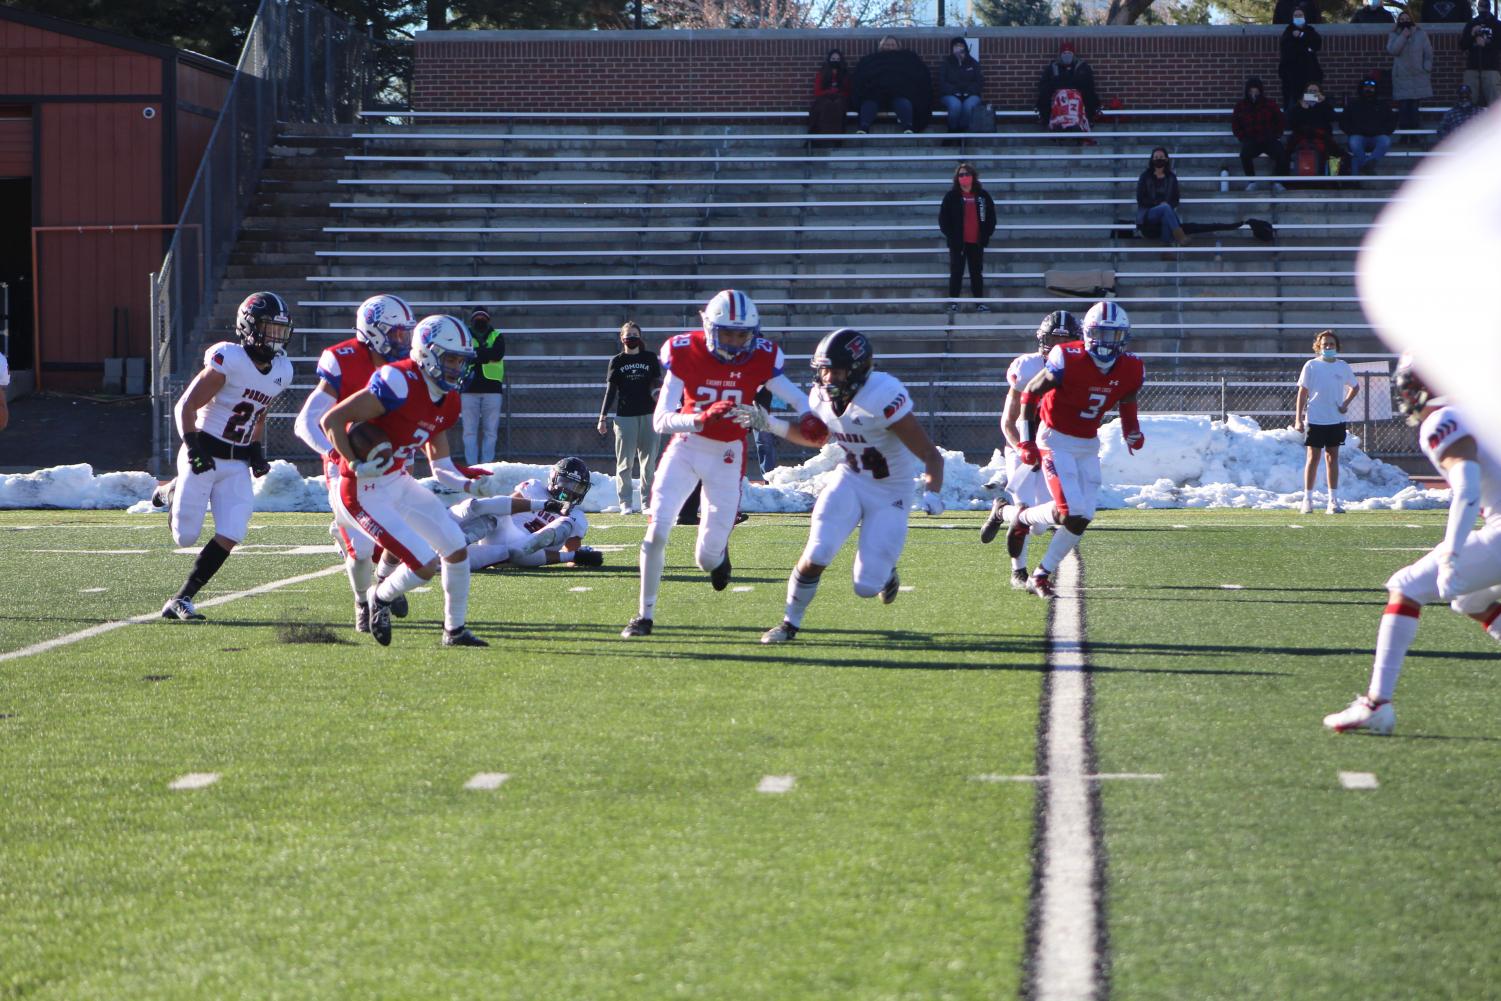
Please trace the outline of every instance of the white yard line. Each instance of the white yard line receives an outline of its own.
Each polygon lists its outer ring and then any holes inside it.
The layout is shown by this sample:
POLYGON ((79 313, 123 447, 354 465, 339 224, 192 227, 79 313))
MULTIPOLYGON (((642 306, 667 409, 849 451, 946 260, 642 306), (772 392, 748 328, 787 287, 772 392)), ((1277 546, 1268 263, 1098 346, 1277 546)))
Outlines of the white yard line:
POLYGON ((1050 648, 1045 746, 1046 782, 1039 785, 1039 795, 1045 796, 1038 899, 1034 901, 1037 935, 1033 969, 1035 998, 1039 1001, 1086 1001, 1097 996, 1099 951, 1096 843, 1089 766, 1088 681, 1085 647, 1082 581, 1077 553, 1071 554, 1058 569, 1058 591, 1049 620, 1050 648))
POLYGON ((509 779, 510 775, 506 773, 494 773, 480 772, 471 777, 465 784, 464 788, 468 790, 483 791, 492 791, 497 789, 509 779))
MULTIPOLYGON (((23 658, 96 637, 130 625, 160 620, 160 611, 141 614, 128 619, 111 621, 37 643, 14 651, 0 652, 0 662, 23 658)), ((200 609, 214 607, 244 598, 256 596, 315 579, 345 572, 341 564, 321 570, 261 585, 257 587, 194 603, 200 609)))
POLYGON ((178 778, 169 784, 169 790, 193 790, 205 788, 216 783, 221 776, 217 773, 188 773, 178 778))
POLYGON ((758 784, 756 791, 760 793, 771 794, 780 794, 789 792, 795 787, 796 779, 793 775, 767 775, 762 777, 758 784))
POLYGON ((1357 772, 1339 771, 1338 778, 1341 785, 1345 790, 1374 790, 1380 787, 1375 773, 1357 772))

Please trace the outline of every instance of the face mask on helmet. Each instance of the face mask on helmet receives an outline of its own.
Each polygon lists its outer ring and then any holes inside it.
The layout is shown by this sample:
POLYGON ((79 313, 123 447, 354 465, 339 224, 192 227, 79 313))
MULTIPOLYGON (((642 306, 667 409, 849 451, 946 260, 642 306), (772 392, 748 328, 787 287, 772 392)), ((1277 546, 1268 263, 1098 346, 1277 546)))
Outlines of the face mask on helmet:
POLYGON ((572 505, 581 503, 589 491, 591 481, 590 472, 581 459, 571 456, 559 461, 550 471, 547 485, 548 493, 553 499, 572 505))
POLYGON ((842 413, 868 380, 873 364, 873 351, 867 337, 859 331, 849 328, 842 328, 825 337, 817 347, 811 360, 811 366, 816 372, 816 387, 831 404, 837 413, 842 413))
POLYGON ((376 295, 364 301, 357 311, 356 334, 359 339, 388 362, 394 362, 409 355, 416 320, 410 306, 400 297, 389 295, 376 295))
POLYGON ((241 304, 236 315, 236 333, 247 354, 258 363, 267 363, 283 350, 289 341, 294 329, 286 304, 277 294, 266 292, 257 292, 250 295, 241 304))
POLYGON ((1420 425, 1423 409, 1438 400, 1416 370, 1411 356, 1404 353, 1399 360, 1392 378, 1392 385, 1397 397, 1397 405, 1407 424, 1411 426, 1420 425))
POLYGON ((1082 325, 1082 337, 1086 350, 1099 365, 1107 367, 1113 364, 1128 342, 1130 335, 1130 323, 1124 309, 1109 301, 1098 303, 1090 309, 1082 325))
POLYGON ((462 324, 448 316, 432 316, 420 321, 415 330, 411 356, 428 380, 441 392, 461 391, 469 379, 476 354, 471 337, 462 324))
POLYGON ((754 302, 745 294, 736 290, 726 290, 720 292, 710 301, 701 314, 707 347, 720 360, 729 363, 739 363, 749 357, 760 329, 759 314, 754 302))
POLYGON ((1045 317, 1036 333, 1040 351, 1045 354, 1056 345, 1079 339, 1081 335, 1079 322, 1073 314, 1064 310, 1058 310, 1045 317))

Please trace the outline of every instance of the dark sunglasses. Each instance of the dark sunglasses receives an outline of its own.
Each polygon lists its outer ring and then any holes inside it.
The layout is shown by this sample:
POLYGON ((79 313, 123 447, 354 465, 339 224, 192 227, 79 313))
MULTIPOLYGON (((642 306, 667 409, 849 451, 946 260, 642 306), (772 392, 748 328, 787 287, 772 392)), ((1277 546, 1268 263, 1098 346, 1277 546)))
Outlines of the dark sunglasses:
POLYGON ((961 171, 956 174, 957 177, 970 177, 974 176, 971 172, 965 171, 961 171))

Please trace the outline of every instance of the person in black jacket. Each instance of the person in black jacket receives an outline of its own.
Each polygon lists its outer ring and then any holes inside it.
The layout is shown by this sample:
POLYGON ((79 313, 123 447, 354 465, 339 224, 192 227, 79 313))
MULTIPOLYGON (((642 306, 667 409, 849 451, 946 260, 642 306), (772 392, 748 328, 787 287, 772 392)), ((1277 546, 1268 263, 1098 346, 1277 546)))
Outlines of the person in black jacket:
POLYGON ((652 425, 656 394, 663 380, 662 364, 655 354, 645 350, 641 328, 633 321, 627 321, 620 329, 621 352, 612 358, 607 369, 607 385, 597 425, 599 435, 607 433, 609 409, 616 406, 615 428, 616 484, 623 515, 646 509, 652 488, 657 457, 659 438, 652 425), (639 467, 642 495, 640 507, 635 505, 631 470, 633 457, 639 467))
POLYGON ((1368 0, 1365 4, 1359 8, 1351 18, 1351 23, 1380 24, 1393 24, 1396 19, 1383 5, 1383 0, 1368 0))
POLYGON ((1347 135, 1354 174, 1361 174, 1367 166, 1373 166, 1389 151, 1396 126, 1396 115, 1390 103, 1377 97, 1377 80, 1368 78, 1362 81, 1356 98, 1348 102, 1341 115, 1340 123, 1347 135))
POLYGON ((949 132, 966 132, 970 130, 972 113, 981 104, 984 79, 979 63, 971 56, 967 41, 961 36, 955 36, 950 42, 951 54, 945 58, 941 66, 939 83, 940 99, 947 112, 947 127, 949 132))
MULTIPOLYGON (((960 163, 955 170, 951 187, 942 200, 939 215, 939 227, 948 244, 950 264, 949 293, 950 300, 958 298, 966 263, 969 270, 972 295, 977 300, 984 299, 983 276, 983 251, 990 241, 996 226, 994 199, 982 187, 977 171, 968 163, 960 163)), ((990 306, 981 300, 976 307, 977 311, 990 312, 990 306)), ((959 303, 951 301, 947 307, 950 312, 958 312, 959 303)))
POLYGON ((854 96, 859 116, 857 133, 868 133, 879 111, 887 107, 892 110, 903 132, 910 133, 924 130, 931 113, 932 78, 928 67, 916 53, 902 48, 894 37, 888 35, 881 39, 877 51, 864 56, 856 66, 853 77, 854 96))
POLYGON ((1091 65, 1077 57, 1074 43, 1065 40, 1060 47, 1059 55, 1043 69, 1037 84, 1035 107, 1041 123, 1044 127, 1053 128, 1053 98, 1059 90, 1076 90, 1082 99, 1083 106, 1074 127, 1088 132, 1089 120, 1098 116, 1100 102, 1091 65))
POLYGON ((1295 9, 1302 9, 1307 24, 1319 24, 1323 22, 1317 0, 1277 0, 1274 9, 1272 24, 1287 24, 1292 23, 1295 9))
POLYGON ((1137 210, 1137 224, 1143 235, 1149 238, 1158 234, 1165 245, 1187 246, 1190 241, 1182 226, 1177 210, 1180 203, 1180 189, 1178 180, 1170 165, 1168 150, 1159 146, 1152 150, 1147 169, 1139 175, 1136 192, 1137 210))
POLYGON ((1290 114, 1301 97, 1308 82, 1323 83, 1324 75, 1318 56, 1322 43, 1321 35, 1308 23, 1302 4, 1292 10, 1292 20, 1285 29, 1280 39, 1278 73, 1282 88, 1284 110, 1290 114))
POLYGON ((1465 26, 1460 35, 1459 46, 1466 54, 1466 65, 1462 81, 1470 86, 1478 105, 1486 107, 1494 103, 1501 94, 1501 23, 1492 13, 1491 0, 1479 0, 1479 11, 1465 26))

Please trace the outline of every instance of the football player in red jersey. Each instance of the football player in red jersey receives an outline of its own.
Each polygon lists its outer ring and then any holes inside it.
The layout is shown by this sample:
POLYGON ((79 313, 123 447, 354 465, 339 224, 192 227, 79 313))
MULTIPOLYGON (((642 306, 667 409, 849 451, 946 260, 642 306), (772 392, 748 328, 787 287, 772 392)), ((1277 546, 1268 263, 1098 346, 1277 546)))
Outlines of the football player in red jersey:
MULTIPOLYGON (((407 357, 416 320, 410 306, 399 297, 381 294, 366 299, 357 310, 355 335, 322 351, 317 367, 319 382, 306 399, 294 422, 295 435, 321 456, 332 511, 340 481, 339 455, 318 422, 334 405, 367 387, 378 368, 407 357)), ((349 531, 336 520, 332 528, 345 555, 345 566, 355 597, 355 630, 369 633, 369 613, 365 595, 375 581, 374 554, 376 542, 362 531, 349 531)), ((393 609, 398 615, 405 616, 405 596, 393 609)))
POLYGON ((1001 514, 1008 525, 1007 544, 1011 556, 1018 557, 1032 525, 1056 525, 1058 530, 1026 588, 1041 597, 1050 598, 1054 593, 1051 577, 1061 562, 1076 546, 1095 513, 1102 477, 1099 456, 1098 430, 1105 414, 1119 403, 1123 439, 1131 453, 1143 447, 1145 439, 1139 424, 1136 396, 1144 381, 1144 366, 1140 358, 1124 350, 1130 335, 1129 319, 1120 305, 1104 300, 1090 308, 1082 324, 1082 340, 1054 346, 1048 354, 1044 368, 1028 383, 1022 395, 1021 441, 1015 446, 1022 464, 1041 469, 1052 500, 1036 506, 1007 505, 1001 514))
POLYGON ((800 412, 806 407, 808 396, 783 374, 784 360, 780 347, 759 336, 759 313, 753 301, 741 291, 725 290, 713 297, 702 312, 703 328, 668 339, 660 355, 665 378, 652 420, 656 433, 673 435, 657 467, 646 534, 640 549, 640 593, 638 613, 622 631, 623 638, 651 635, 669 534, 688 495, 702 482, 702 509, 695 553, 696 565, 709 573, 714 590, 724 590, 732 574, 727 542, 739 507, 740 484, 745 464, 747 430, 731 418, 737 405, 751 403, 762 386, 800 412))
POLYGON ((471 479, 457 468, 450 457, 447 430, 460 419, 460 392, 477 352, 466 328, 450 316, 428 316, 414 327, 410 357, 379 368, 366 387, 330 408, 320 423, 341 458, 341 479, 334 505, 335 515, 346 529, 362 530, 403 564, 366 592, 371 635, 384 646, 391 642, 390 604, 399 596, 433 577, 440 565, 445 598, 443 646, 488 646, 465 626, 471 574, 464 534, 439 498, 416 481, 407 470, 420 448, 427 455, 435 477, 452 490, 486 497, 500 490, 492 478, 471 479), (377 446, 362 460, 354 453, 347 430, 350 424, 368 421, 389 437, 389 446, 377 446))

